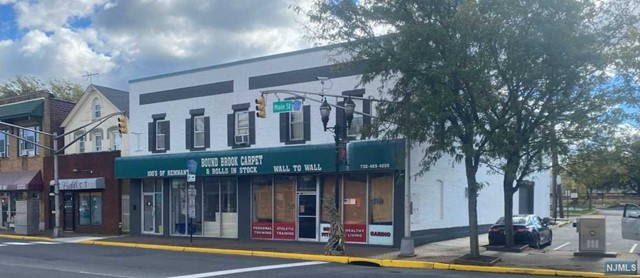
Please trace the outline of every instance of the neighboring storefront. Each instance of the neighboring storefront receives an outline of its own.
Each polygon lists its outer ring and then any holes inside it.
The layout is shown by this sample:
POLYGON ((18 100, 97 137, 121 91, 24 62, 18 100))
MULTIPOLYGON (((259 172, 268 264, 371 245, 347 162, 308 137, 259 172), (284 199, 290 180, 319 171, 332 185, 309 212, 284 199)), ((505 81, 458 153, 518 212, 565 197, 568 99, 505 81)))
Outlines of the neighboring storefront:
POLYGON ((22 201, 32 199, 40 201, 40 198, 43 185, 41 172, 38 170, 33 170, 31 171, 0 172, 0 228, 5 229, 10 229, 14 228, 16 209, 16 201, 22 201))
MULTIPOLYGON (((60 210, 61 216, 60 223, 62 230, 84 233, 120 234, 121 230, 121 192, 123 188, 119 180, 115 179, 112 167, 105 167, 113 164, 113 160, 120 155, 119 151, 63 155, 59 156, 59 170, 60 210)), ((53 161, 52 157, 45 157, 45 180, 48 185, 44 193, 49 194, 48 202, 47 225, 49 229, 55 227, 55 196, 51 194, 54 190, 54 184, 53 161)))
MULTIPOLYGON (((131 234, 144 234, 174 236, 193 236, 270 240, 327 241, 330 220, 325 207, 334 203, 336 174, 335 149, 334 144, 324 144, 258 149, 239 149, 231 151, 218 151, 126 157, 116 159, 115 174, 118 179, 131 179, 131 234)), ((402 143, 397 141, 362 141, 349 143, 347 149, 347 163, 340 166, 339 185, 340 211, 344 213, 343 221, 346 242, 385 245, 399 245, 402 228, 402 210, 403 179, 400 175, 403 167, 402 143)))

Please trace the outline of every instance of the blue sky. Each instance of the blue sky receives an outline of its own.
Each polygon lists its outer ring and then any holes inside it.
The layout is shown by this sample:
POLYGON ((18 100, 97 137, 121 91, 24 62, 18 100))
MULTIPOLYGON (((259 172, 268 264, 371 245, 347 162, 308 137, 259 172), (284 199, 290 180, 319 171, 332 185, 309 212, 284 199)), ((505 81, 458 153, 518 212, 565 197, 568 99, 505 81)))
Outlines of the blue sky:
MULTIPOLYGON (((81 76, 87 73, 99 73, 92 81, 96 84, 127 90, 129 80, 150 76, 307 48, 313 46, 303 38, 305 33, 300 24, 305 19, 297 17, 289 7, 292 0, 235 0, 231 1, 191 0, 154 0, 148 1, 98 0, 71 1, 67 0, 0 0, 0 83, 13 79, 18 75, 33 75, 45 81, 51 78, 63 78, 85 86, 89 83, 81 76)), ((303 6, 308 5, 308 0, 298 1, 303 6)))

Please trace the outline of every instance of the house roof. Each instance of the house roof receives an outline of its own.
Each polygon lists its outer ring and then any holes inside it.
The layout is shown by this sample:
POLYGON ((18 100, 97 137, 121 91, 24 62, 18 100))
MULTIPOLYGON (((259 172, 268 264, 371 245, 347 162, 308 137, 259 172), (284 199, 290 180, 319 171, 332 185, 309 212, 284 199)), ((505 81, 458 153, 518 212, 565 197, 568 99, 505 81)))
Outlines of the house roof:
POLYGON ((107 87, 92 84, 92 86, 108 99, 115 106, 122 111, 126 112, 128 115, 129 105, 129 96, 128 92, 107 87))
POLYGON ((41 99, 37 99, 8 104, 0 105, 0 120, 7 120, 20 118, 37 117, 43 117, 44 105, 44 99, 40 98, 41 99))

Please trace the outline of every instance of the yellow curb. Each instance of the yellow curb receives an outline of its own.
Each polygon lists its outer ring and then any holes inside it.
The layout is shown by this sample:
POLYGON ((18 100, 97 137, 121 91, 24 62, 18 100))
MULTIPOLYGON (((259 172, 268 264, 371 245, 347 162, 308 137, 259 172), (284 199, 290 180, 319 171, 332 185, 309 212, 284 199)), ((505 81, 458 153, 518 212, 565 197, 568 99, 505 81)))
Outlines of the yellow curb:
POLYGON ((158 250, 175 251, 184 251, 184 247, 178 246, 165 245, 147 244, 136 244, 135 247, 138 248, 154 249, 158 250))
POLYGON ((451 265, 450 264, 440 263, 434 263, 433 265, 433 269, 447 270, 449 269, 451 265))
POLYGON ((56 241, 52 239, 47 237, 35 236, 14 235, 1 234, 0 233, 0 238, 18 239, 21 240, 29 240, 48 241, 56 241))
POLYGON ((273 257, 291 259, 309 260, 314 261, 327 261, 334 262, 347 261, 347 258, 343 257, 336 257, 321 255, 310 254, 288 253, 281 252, 263 251, 253 251, 252 254, 253 256, 268 257, 273 257))
POLYGON ((435 263, 431 262, 427 262, 410 260, 382 260, 382 266, 385 267, 411 268, 433 269, 435 263))
POLYGON ((572 271, 556 270, 556 276, 560 276, 587 277, 605 277, 605 274, 601 273, 590 272, 572 271))
POLYGON ((505 272, 503 273, 518 274, 541 275, 548 276, 555 276, 556 272, 556 270, 546 269, 542 269, 522 268, 517 268, 501 267, 505 272))
POLYGON ((202 253, 219 254, 232 255, 251 256, 253 251, 242 250, 224 249, 209 248, 197 247, 184 247, 184 251, 187 252, 197 252, 202 253))
POLYGON ((129 247, 133 248, 137 246, 136 245, 135 243, 113 242, 103 241, 85 240, 87 241, 84 241, 78 242, 82 244, 95 245, 107 246, 124 247, 129 247))
POLYGON ((380 259, 365 258, 359 257, 347 257, 349 258, 348 262, 351 263, 361 263, 363 262, 376 264, 380 266, 382 266, 382 260, 380 259))

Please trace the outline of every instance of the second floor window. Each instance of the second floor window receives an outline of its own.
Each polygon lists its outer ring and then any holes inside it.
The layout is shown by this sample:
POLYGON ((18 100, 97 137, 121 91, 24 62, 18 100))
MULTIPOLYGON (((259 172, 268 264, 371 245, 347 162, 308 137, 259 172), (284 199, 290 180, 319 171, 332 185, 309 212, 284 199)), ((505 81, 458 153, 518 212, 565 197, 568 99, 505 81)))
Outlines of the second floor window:
POLYGON ((0 157, 8 157, 8 151, 7 146, 8 148, 7 141, 8 136, 4 133, 6 132, 10 132, 7 130, 3 130, 1 131, 0 132, 0 157))
POLYGON ((235 114, 235 144, 249 144, 249 115, 248 111, 236 111, 235 114))
POLYGON ((78 145, 78 152, 80 153, 84 153, 85 151, 85 136, 84 138, 83 133, 79 133, 75 135, 77 139, 79 136, 79 140, 77 141, 78 145))
POLYGON ((193 128, 194 144, 194 148, 201 148, 205 147, 205 117, 203 116, 197 116, 193 118, 194 122, 193 128))
POLYGON ((36 145, 33 143, 38 143, 38 134, 34 130, 38 130, 38 126, 33 126, 29 127, 24 127, 27 129, 19 129, 19 137, 23 140, 19 140, 19 152, 20 156, 32 156, 36 154, 36 145))
POLYGON ((304 138, 303 111, 298 111, 300 112, 291 112, 289 113, 290 117, 289 121, 290 125, 289 130, 289 140, 292 141, 303 140, 304 138))
POLYGON ((94 135, 95 148, 94 148, 96 152, 102 151, 103 136, 102 131, 97 131, 99 132, 95 132, 94 135))
POLYGON ((157 122, 156 120, 155 133, 155 149, 158 150, 166 150, 167 136, 169 125, 169 121, 163 120, 158 120, 157 122))
MULTIPOLYGON (((363 124, 363 115, 361 114, 355 113, 354 112, 352 121, 350 126, 347 130, 347 136, 350 137, 356 137, 360 135, 363 124)), ((353 99, 352 101, 354 102, 356 106, 355 111, 362 112, 363 112, 363 101, 359 99, 353 99)))
POLYGON ((111 141, 110 150, 114 151, 116 150, 120 150, 121 148, 121 141, 122 137, 119 131, 117 130, 112 130, 110 136, 111 134, 111 141))

